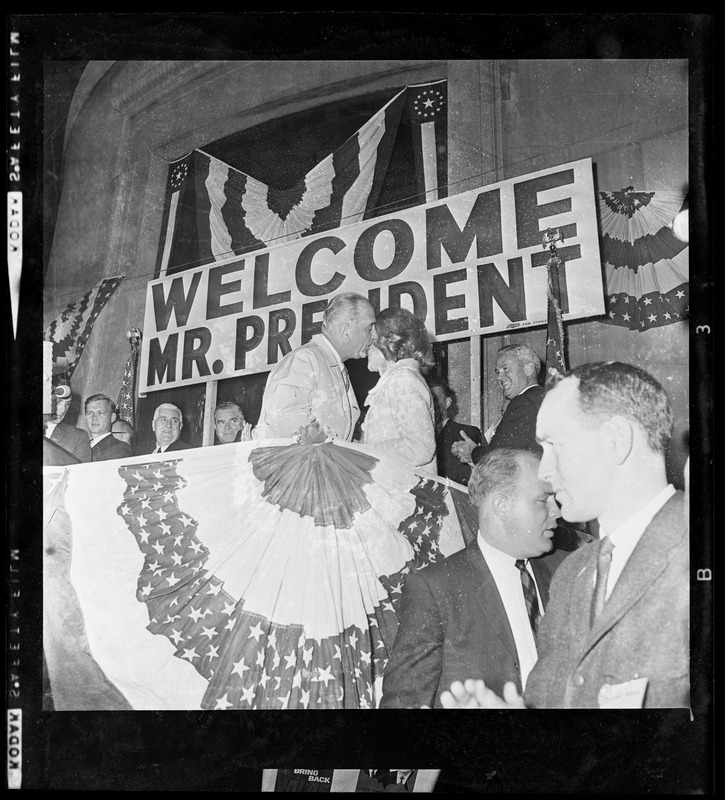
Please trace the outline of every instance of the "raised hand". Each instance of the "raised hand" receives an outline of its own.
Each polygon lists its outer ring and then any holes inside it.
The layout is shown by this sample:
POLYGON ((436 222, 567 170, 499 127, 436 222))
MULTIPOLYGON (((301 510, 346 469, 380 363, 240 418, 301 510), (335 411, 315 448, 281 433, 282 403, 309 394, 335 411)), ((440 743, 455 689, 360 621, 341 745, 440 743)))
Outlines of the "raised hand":
POLYGON ((441 704, 446 708, 521 709, 526 707, 522 697, 518 694, 514 682, 507 682, 504 686, 502 698, 486 686, 483 680, 468 679, 464 682, 455 681, 451 684, 450 691, 443 692, 441 696, 441 704))
POLYGON ((477 445, 464 431, 459 432, 462 440, 453 444, 450 451, 461 461, 471 466, 474 466, 472 459, 472 451, 477 445))

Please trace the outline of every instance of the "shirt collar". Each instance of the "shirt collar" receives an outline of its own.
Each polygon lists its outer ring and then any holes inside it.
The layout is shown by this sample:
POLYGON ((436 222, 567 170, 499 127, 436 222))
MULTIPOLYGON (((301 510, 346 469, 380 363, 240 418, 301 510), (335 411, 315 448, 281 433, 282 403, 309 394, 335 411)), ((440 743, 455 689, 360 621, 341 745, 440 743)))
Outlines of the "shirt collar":
POLYGON ((480 532, 477 535, 477 542, 490 569, 509 569, 515 566, 516 559, 512 556, 500 550, 487 542, 483 537, 480 532))
POLYGON ((673 484, 669 484, 660 491, 631 517, 610 533, 600 526, 600 538, 608 536, 618 550, 631 552, 634 548, 653 518, 675 492, 673 484))
POLYGON ((330 340, 323 333, 314 337, 316 341, 323 343, 331 352, 334 356, 340 367, 344 367, 343 362, 338 352, 330 340))
POLYGON ((96 444, 106 437, 111 435, 110 431, 96 437, 90 439, 90 443, 91 447, 95 446, 96 444))

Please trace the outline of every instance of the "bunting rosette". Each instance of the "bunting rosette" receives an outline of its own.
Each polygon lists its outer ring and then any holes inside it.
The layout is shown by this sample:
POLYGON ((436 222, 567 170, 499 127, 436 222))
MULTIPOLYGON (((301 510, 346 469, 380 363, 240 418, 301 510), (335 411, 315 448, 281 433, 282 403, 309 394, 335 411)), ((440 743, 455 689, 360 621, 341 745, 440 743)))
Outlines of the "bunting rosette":
POLYGON ((334 442, 304 444, 286 440, 265 440, 156 455, 45 470, 49 524, 46 528, 48 569, 57 575, 65 569, 56 559, 68 557, 67 571, 73 591, 44 597, 50 614, 45 633, 45 649, 56 708, 92 707, 106 708, 103 698, 116 697, 133 709, 372 709, 379 704, 384 671, 398 624, 397 610, 407 574, 462 549, 476 522, 464 487, 411 469, 362 445, 334 442), (77 597, 76 607, 60 613, 66 595, 77 597), (65 654, 71 647, 86 652, 85 661, 65 654))
POLYGON ((688 317, 689 309, 689 245, 677 237, 672 229, 673 221, 687 200, 684 193, 660 191, 654 192, 635 191, 632 186, 618 191, 600 191, 598 196, 601 228, 601 255, 605 273, 605 289, 609 323, 640 331, 673 323, 688 317))

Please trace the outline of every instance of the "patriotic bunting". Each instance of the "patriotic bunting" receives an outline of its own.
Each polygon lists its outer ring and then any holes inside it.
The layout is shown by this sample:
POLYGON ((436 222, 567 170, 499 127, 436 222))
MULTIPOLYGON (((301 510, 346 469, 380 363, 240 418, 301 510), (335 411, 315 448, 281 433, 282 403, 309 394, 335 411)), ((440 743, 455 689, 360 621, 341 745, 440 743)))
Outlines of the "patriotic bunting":
POLYGON ((48 325, 43 338, 53 343, 53 374, 65 373, 65 377, 69 380, 80 358, 98 316, 124 276, 118 276, 102 280, 78 300, 71 304, 48 325))
POLYGON ((127 333, 131 348, 131 352, 125 365, 121 389, 116 402, 118 417, 134 425, 135 411, 135 381, 141 334, 137 328, 131 328, 127 333))
POLYGON ((397 613, 406 575, 463 548, 471 513, 457 514, 457 508, 469 503, 464 487, 405 469, 395 458, 380 459, 371 448, 340 442, 310 445, 273 440, 188 450, 168 459, 163 454, 67 467, 62 492, 58 488, 63 468, 45 468, 49 519, 65 526, 65 547, 52 547, 46 557, 52 562, 60 552, 72 552, 69 574, 81 614, 67 610, 64 595, 45 596, 45 603, 56 610, 45 639, 52 684, 59 684, 58 697, 77 696, 73 703, 88 708, 88 697, 122 696, 133 709, 257 709, 374 708, 379 703, 385 666, 397 628, 397 613), (79 630, 85 634, 94 670, 63 671, 62 649, 71 646, 79 630))
POLYGON ((411 121, 418 193, 423 196, 422 202, 430 202, 447 196, 447 80, 441 80, 433 83, 408 87, 409 116, 411 121))
POLYGON ((673 231, 673 221, 687 200, 683 192, 641 192, 628 187, 617 192, 601 191, 598 196, 601 225, 601 256, 605 271, 605 288, 608 313, 605 322, 640 331, 673 323, 689 317, 689 248, 687 242, 678 238, 673 231))
POLYGON ((447 179, 447 84, 446 80, 424 85, 407 87, 397 93, 363 126, 290 188, 280 189, 270 186, 201 150, 172 164, 169 178, 168 211, 160 263, 161 271, 189 265, 190 251, 198 254, 193 266, 225 259, 241 253, 263 248, 359 221, 374 214, 403 115, 412 128, 413 147, 416 175, 411 174, 411 182, 422 202, 444 196, 447 179), (181 213, 181 196, 195 209, 193 220, 181 213), (193 236, 193 246, 187 241, 193 236))

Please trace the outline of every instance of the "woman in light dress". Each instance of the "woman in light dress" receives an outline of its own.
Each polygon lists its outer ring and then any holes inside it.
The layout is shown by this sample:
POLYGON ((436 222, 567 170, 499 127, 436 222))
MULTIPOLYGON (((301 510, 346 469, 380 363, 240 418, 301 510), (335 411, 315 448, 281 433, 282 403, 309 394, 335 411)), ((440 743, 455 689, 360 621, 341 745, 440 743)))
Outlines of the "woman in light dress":
POLYGON ((369 408, 362 426, 362 443, 395 456, 410 467, 436 473, 436 456, 433 400, 423 373, 434 364, 428 333, 423 322, 406 309, 390 308, 379 313, 375 325, 377 338, 368 351, 368 370, 380 373, 379 383, 369 392, 366 404, 369 408))

